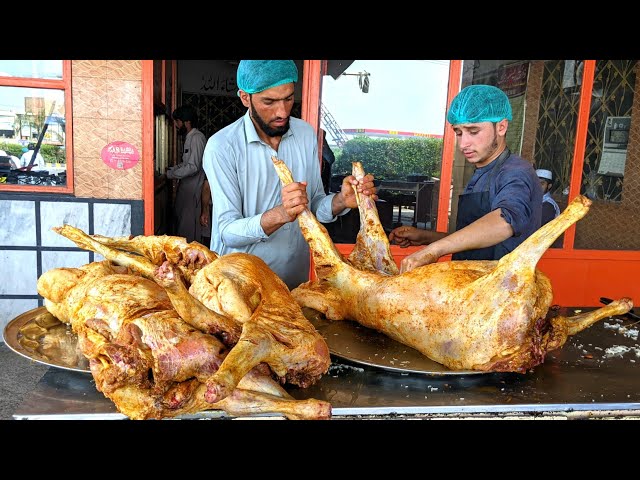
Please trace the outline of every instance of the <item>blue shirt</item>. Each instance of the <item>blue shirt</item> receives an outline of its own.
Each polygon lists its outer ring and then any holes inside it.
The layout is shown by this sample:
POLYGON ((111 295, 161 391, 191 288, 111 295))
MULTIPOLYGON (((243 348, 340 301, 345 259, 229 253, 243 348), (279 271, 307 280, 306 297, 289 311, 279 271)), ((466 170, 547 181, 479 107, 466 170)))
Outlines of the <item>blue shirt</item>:
POLYGON ((247 111, 243 117, 214 134, 207 142, 204 153, 203 166, 211 187, 212 199, 212 218, 211 249, 221 255, 233 252, 247 252, 261 257, 267 264, 291 289, 309 280, 310 260, 308 245, 303 237, 297 220, 284 225, 267 237, 259 222, 264 212, 281 204, 281 183, 270 157, 275 156, 284 161, 292 173, 294 181, 307 181, 307 193, 309 200, 309 208, 323 224, 335 221, 331 206, 334 194, 326 195, 321 181, 317 137, 312 126, 301 119, 290 117, 290 128, 282 137, 277 151, 260 139, 247 111))
POLYGON ((491 204, 491 211, 501 209, 503 219, 513 227, 514 235, 503 242, 508 251, 512 251, 515 247, 521 243, 541 226, 542 196, 542 190, 539 180, 531 163, 512 153, 505 161, 498 172, 493 177, 492 183, 488 185, 495 161, 483 167, 477 168, 466 187, 464 193, 488 191, 491 204))

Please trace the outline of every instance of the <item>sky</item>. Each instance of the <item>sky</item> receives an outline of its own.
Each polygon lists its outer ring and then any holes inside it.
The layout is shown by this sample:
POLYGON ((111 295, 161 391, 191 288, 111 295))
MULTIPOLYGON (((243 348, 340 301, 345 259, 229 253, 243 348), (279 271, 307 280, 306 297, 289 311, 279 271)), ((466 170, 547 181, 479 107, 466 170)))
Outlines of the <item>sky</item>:
POLYGON ((329 74, 323 78, 322 93, 322 102, 342 129, 360 128, 405 131, 440 135, 444 133, 446 101, 449 67, 449 60, 356 60, 346 69, 346 73, 369 72, 369 93, 363 93, 360 89, 358 76, 339 76, 336 81, 329 74))
MULTIPOLYGON (((30 61, 20 60, 0 60, 0 75, 7 76, 34 77, 57 79, 62 78, 62 60, 34 60, 30 61)), ((0 110, 8 110, 18 113, 24 113, 24 98, 30 96, 51 98, 56 100, 60 104, 64 96, 61 91, 46 89, 15 87, 2 87, 0 90, 0 110)))

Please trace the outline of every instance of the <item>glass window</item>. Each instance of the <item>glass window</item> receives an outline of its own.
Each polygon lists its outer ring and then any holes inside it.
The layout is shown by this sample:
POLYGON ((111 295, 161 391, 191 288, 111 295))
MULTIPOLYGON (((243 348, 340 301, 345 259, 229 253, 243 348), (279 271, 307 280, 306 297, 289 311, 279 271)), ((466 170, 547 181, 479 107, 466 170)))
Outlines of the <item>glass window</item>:
POLYGON ((63 90, 1 86, 0 91, 0 154, 10 158, 10 171, 5 171, 4 184, 29 185, 66 185, 66 175, 65 128, 66 124, 64 94, 63 90))
POLYGON ((597 60, 596 65, 592 93, 580 192, 593 201, 589 214, 576 224, 574 248, 612 250, 637 250, 640 246, 640 222, 630 221, 638 210, 638 192, 640 185, 640 175, 638 141, 638 123, 634 116, 635 91, 638 87, 637 60, 597 60))
MULTIPOLYGON (((343 178, 351 173, 351 162, 360 160, 366 172, 374 175, 378 189, 377 207, 382 224, 387 232, 399 224, 412 224, 424 228, 435 228, 449 70, 449 60, 329 60, 322 85, 320 126, 326 141, 323 150, 323 178, 326 192, 338 192, 343 178)), ((359 217, 356 210, 325 226, 336 243, 354 243, 359 227, 359 217)))
POLYGON ((71 145, 71 139, 67 137, 68 112, 66 104, 70 79, 63 77, 63 67, 66 61, 58 60, 36 61, 28 60, 6 61, 0 59, 0 190, 23 191, 27 190, 55 192, 70 192, 72 183, 67 181, 67 172, 71 161, 67 154, 67 144, 71 145))
POLYGON ((63 79, 63 60, 0 60, 0 76, 33 78, 56 79, 63 79))

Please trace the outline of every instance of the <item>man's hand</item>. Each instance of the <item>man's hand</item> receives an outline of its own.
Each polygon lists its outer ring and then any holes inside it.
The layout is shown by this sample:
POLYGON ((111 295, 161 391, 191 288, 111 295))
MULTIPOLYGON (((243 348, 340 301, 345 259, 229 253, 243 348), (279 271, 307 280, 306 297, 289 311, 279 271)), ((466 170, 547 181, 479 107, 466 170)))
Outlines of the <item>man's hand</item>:
POLYGON ((374 185, 374 176, 368 173, 361 181, 357 180, 355 176, 351 175, 345 177, 342 183, 341 190, 335 197, 333 204, 334 214, 338 213, 347 208, 358 208, 354 187, 355 187, 358 192, 370 197, 375 201, 377 200, 376 189, 374 185))
POLYGON ((400 272, 401 274, 409 271, 421 266, 437 262, 440 256, 437 253, 433 252, 430 246, 426 246, 426 247, 406 257, 401 261, 400 268, 400 272))
POLYGON ((203 208, 201 213, 200 220, 200 224, 203 226, 208 226, 209 222, 210 213, 209 208, 203 208))
POLYGON ((422 245, 425 239, 423 234, 425 231, 412 226, 402 226, 396 228, 390 232, 389 237, 390 242, 394 243, 403 248, 414 246, 422 245))
POLYGON ((285 222, 293 222, 298 216, 308 205, 308 199, 306 189, 307 183, 305 180, 300 182, 294 182, 282 188, 281 193, 284 218, 285 222))

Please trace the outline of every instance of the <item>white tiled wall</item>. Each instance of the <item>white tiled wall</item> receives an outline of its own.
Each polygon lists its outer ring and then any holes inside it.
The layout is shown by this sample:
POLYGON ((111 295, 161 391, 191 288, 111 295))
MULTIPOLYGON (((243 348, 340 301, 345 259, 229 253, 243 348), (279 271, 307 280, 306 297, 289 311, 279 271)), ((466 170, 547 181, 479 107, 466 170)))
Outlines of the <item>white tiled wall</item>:
POLYGON ((0 295, 33 295, 36 290, 37 276, 37 252, 31 251, 6 250, 0 252, 0 263, 5 274, 0 282, 0 295))
MULTIPOLYGON (((0 265, 2 265, 2 281, 0 281, 0 329, 3 333, 7 323, 21 314, 38 306, 37 285, 39 261, 41 273, 57 267, 78 267, 90 262, 91 256, 90 252, 77 250, 69 251, 63 248, 78 248, 73 242, 52 231, 51 227, 69 224, 79 228, 88 233, 94 233, 108 236, 127 236, 132 234, 132 206, 128 203, 109 203, 77 201, 50 201, 43 199, 38 202, 30 199, 26 194, 14 199, 0 199, 0 265), (34 298, 5 298, 9 296, 30 296, 34 298), (40 228, 40 240, 38 243, 37 227, 38 221, 40 228), (93 232, 89 228, 93 222, 93 232)), ((104 260, 101 255, 94 254, 94 261, 104 260)), ((136 217, 136 221, 140 224, 140 219, 136 217)), ((142 225, 137 225, 139 231, 142 225)))

